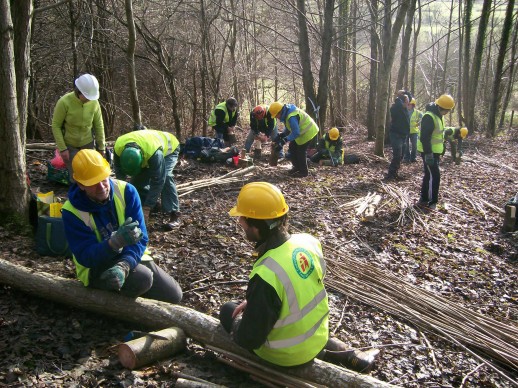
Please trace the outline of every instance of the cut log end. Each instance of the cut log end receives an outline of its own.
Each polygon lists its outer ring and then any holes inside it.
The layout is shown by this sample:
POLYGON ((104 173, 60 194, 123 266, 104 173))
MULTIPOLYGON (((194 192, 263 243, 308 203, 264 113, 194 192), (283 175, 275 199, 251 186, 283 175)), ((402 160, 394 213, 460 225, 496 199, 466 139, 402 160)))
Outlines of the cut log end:
POLYGON ((135 369, 173 355, 184 349, 186 345, 186 336, 183 330, 179 328, 168 328, 160 331, 150 333, 142 337, 119 345, 118 349, 119 361, 126 368, 131 369, 135 369))

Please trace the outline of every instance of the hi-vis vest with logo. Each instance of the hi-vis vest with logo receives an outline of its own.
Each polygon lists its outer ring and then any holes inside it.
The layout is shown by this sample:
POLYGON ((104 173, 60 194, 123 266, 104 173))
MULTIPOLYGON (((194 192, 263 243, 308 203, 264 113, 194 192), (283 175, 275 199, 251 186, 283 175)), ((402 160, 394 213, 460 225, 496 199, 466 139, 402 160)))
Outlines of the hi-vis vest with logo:
POLYGON ((285 124, 287 129, 291 132, 291 127, 289 121, 290 118, 296 115, 300 116, 299 117, 299 125, 300 131, 299 136, 294 141, 299 145, 305 144, 316 136, 318 132, 318 126, 310 116, 305 112, 298 108, 286 117, 285 124))
POLYGON ((229 123, 232 117, 236 114, 237 114, 236 111, 229 113, 227 109, 226 102, 224 101, 216 106, 214 110, 212 111, 208 121, 208 125, 212 127, 216 125, 216 117, 215 110, 223 110, 225 113, 224 123, 229 123))
POLYGON ((143 158, 141 167, 144 168, 148 166, 149 159, 155 154, 158 149, 162 150, 164 157, 174 152, 179 147, 179 141, 173 134, 166 132, 148 129, 144 130, 130 132, 119 137, 114 144, 114 150, 117 155, 120 156, 124 150, 127 144, 134 143, 138 144, 143 154, 143 158))
MULTIPOLYGON (((118 223, 120 225, 125 222, 125 205, 124 193, 126 185, 126 182, 118 180, 112 179, 114 192, 113 196, 114 200, 118 223)), ((88 212, 78 210, 67 200, 63 206, 63 208, 75 215, 85 223, 96 235, 98 242, 102 241, 101 235, 97 228, 92 214, 88 212)), ((85 267, 80 264, 73 254, 72 258, 76 268, 76 276, 85 286, 89 286, 89 274, 90 268, 85 267)), ((149 261, 153 258, 148 254, 150 253, 147 248, 141 260, 145 261, 149 261)))
MULTIPOLYGON (((442 118, 431 112, 427 111, 423 116, 429 115, 433 119, 434 123, 434 129, 432 133, 431 139, 431 143, 432 153, 437 154, 442 154, 444 149, 444 127, 443 123, 442 118)), ((420 139, 418 137, 417 148, 418 152, 423 152, 423 146, 420 139)))
POLYGON ((257 275, 274 288, 282 302, 280 315, 265 343, 260 348, 253 350, 257 355, 274 364, 282 366, 291 366, 303 364, 313 359, 326 345, 328 338, 328 315, 329 311, 328 298, 323 282, 326 266, 319 241, 309 234, 296 234, 278 248, 267 251, 254 265, 250 278, 257 275))

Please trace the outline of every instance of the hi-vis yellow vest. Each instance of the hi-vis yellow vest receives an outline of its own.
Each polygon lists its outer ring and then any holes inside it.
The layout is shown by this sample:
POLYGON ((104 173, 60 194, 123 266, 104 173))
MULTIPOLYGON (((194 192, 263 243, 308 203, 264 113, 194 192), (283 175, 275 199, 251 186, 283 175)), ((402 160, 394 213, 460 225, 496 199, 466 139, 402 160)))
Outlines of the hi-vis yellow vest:
MULTIPOLYGON (((444 149, 444 127, 442 118, 431 112, 427 111, 423 116, 429 115, 433 119, 434 123, 434 129, 432 133, 431 140, 431 146, 433 154, 442 154, 444 149)), ((419 136, 417 144, 417 149, 419 152, 423 152, 423 146, 419 136)))
POLYGON ((328 340, 328 315, 329 311, 328 298, 323 282, 326 266, 319 241, 309 234, 295 234, 286 242, 279 247, 268 251, 254 264, 250 277, 258 275, 275 289, 282 302, 280 315, 265 343, 260 348, 253 350, 257 355, 267 361, 280 366, 290 366, 299 365, 312 360, 325 346, 328 340))
MULTIPOLYGON (((126 185, 126 182, 120 180, 112 179, 114 191, 114 195, 113 195, 117 217, 119 225, 123 224, 125 221, 125 205, 124 193, 126 185)), ((67 200, 63 206, 64 209, 75 215, 85 223, 96 235, 98 242, 102 241, 101 235, 96 226, 92 214, 88 212, 78 210, 67 200)), ((80 264, 73 254, 72 258, 76 268, 76 276, 85 286, 89 286, 89 276, 90 268, 85 267, 80 264)), ((152 260, 152 257, 148 255, 150 253, 147 248, 141 260, 152 260)))
POLYGON ((285 124, 287 129, 291 132, 291 127, 289 121, 290 118, 296 115, 300 116, 299 117, 299 124, 300 132, 299 136, 294 141, 299 145, 305 144, 316 136, 319 130, 317 125, 313 119, 305 112, 298 108, 286 117, 285 124))
POLYGON ((229 123, 232 117, 236 114, 237 114, 236 111, 229 113, 227 109, 226 102, 224 101, 217 105, 213 111, 212 111, 208 121, 208 125, 212 127, 216 125, 216 117, 215 110, 223 110, 225 113, 224 123, 229 123))
POLYGON ((422 112, 421 112, 414 108, 410 120, 410 134, 415 134, 419 133, 419 126, 422 116, 422 112))
POLYGON ((143 154, 143 158, 141 167, 144 168, 148 166, 149 159, 155 154, 158 149, 162 150, 164 157, 174 152, 179 147, 179 141, 174 135, 168 132, 147 129, 145 130, 133 131, 118 137, 114 145, 114 152, 120 157, 127 144, 136 143, 141 149, 143 154))

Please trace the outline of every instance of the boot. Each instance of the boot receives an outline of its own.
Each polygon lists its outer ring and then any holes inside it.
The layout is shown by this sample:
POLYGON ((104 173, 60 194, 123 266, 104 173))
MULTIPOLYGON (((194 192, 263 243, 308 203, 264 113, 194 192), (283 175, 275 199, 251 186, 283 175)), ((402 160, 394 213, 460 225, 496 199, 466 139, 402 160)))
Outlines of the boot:
POLYGON ((169 222, 167 222, 164 226, 165 229, 169 231, 171 231, 180 225, 179 216, 179 212, 173 211, 170 213, 170 217, 169 222))
POLYGON ((375 365, 375 362, 380 352, 380 349, 369 349, 364 351, 358 350, 333 351, 325 350, 324 361, 325 361, 340 365, 360 373, 368 373, 372 371, 375 365))
POLYGON ((253 157, 254 160, 259 160, 261 158, 262 150, 262 149, 255 148, 254 150, 253 157))

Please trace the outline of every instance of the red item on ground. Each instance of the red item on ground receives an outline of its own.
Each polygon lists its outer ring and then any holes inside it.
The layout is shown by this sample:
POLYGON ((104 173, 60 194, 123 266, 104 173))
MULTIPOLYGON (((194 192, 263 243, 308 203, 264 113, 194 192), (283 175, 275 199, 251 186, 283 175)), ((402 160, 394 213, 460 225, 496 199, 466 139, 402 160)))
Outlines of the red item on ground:
POLYGON ((66 168, 66 165, 61 156, 59 150, 56 149, 55 151, 55 155, 54 157, 50 162, 53 167, 57 169, 62 169, 66 168))

